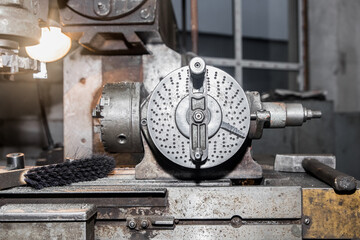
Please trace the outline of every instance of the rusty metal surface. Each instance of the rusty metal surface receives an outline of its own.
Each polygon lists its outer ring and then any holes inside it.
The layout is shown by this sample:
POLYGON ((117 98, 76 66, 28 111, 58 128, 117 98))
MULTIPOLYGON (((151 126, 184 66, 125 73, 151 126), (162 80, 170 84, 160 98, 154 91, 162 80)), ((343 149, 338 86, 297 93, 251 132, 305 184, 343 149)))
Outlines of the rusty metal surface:
POLYGON ((102 86, 101 63, 101 56, 83 55, 80 47, 73 52, 64 58, 64 142, 64 156, 71 158, 86 156, 93 152, 93 122, 91 114, 92 110, 95 106, 94 99, 97 93, 102 86))
POLYGON ((0 239, 82 239, 94 239, 94 223, 96 211, 95 205, 83 204, 8 204, 0 207, 0 239))
POLYGON ((283 218, 292 219, 301 218, 301 187, 269 187, 255 186, 253 187, 231 187, 215 188, 211 187, 205 188, 167 188, 168 192, 169 214, 179 219, 214 219, 231 218, 236 215, 244 219, 278 219, 283 218))
POLYGON ((83 222, 57 222, 53 223, 43 222, 15 222, 17 223, 6 222, 0 223, 0 239, 14 239, 18 240, 41 239, 63 239, 70 240, 74 239, 81 240, 90 240, 94 239, 94 221, 90 221, 89 223, 83 222))
POLYGON ((127 228, 126 225, 100 222, 95 226, 95 238, 101 240, 126 239, 195 239, 193 240, 216 239, 251 239, 255 240, 260 239, 285 239, 289 240, 296 239, 301 239, 301 226, 298 224, 271 225, 257 225, 256 223, 253 225, 243 225, 240 227, 233 227, 230 223, 230 221, 226 221, 219 225, 200 223, 192 225, 183 225, 180 223, 175 226, 174 230, 158 230, 160 229, 142 230, 138 231, 127 228))
POLYGON ((303 200, 303 214, 304 218, 303 231, 303 238, 308 239, 355 239, 360 238, 360 191, 358 190, 352 194, 338 194, 332 189, 305 189, 302 190, 303 200), (310 221, 304 221, 307 217, 310 221))
POLYGON ((164 44, 147 44, 146 47, 151 53, 142 56, 143 68, 143 81, 145 89, 149 93, 153 91, 156 86, 160 81, 162 79, 168 74, 172 71, 181 67, 181 58, 180 54, 173 50, 169 48, 164 44))
POLYGON ((0 208, 0 222, 24 222, 33 221, 38 222, 61 221, 86 221, 93 217, 96 212, 95 205, 89 204, 6 204, 0 208))

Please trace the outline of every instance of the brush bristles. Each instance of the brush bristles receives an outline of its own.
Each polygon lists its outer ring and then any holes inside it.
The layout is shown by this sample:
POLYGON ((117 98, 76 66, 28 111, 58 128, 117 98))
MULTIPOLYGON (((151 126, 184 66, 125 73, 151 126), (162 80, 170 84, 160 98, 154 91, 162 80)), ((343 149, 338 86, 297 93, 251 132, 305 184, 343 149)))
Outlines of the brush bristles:
POLYGON ((94 155, 91 157, 52 165, 36 168, 30 170, 24 175, 25 179, 24 179, 28 186, 30 186, 36 189, 41 189, 45 187, 59 186, 63 186, 68 185, 72 183, 86 181, 92 181, 101 178, 106 177, 115 167, 115 160, 111 157, 103 155, 94 155))

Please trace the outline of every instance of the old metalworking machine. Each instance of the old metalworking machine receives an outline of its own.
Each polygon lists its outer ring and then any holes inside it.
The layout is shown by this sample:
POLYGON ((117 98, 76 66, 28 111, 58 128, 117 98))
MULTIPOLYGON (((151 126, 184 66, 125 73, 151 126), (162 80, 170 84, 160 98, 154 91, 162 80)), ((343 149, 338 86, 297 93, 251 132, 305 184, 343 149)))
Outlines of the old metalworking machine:
MULTIPOLYGON (((237 239, 335 239, 360 237, 360 222, 357 216, 360 205, 360 196, 351 179, 334 170, 328 170, 323 164, 335 168, 335 157, 331 155, 282 155, 253 159, 251 152, 252 140, 261 138, 264 128, 283 128, 287 126, 300 126, 309 119, 321 117, 321 112, 308 109, 297 103, 262 102, 258 92, 245 92, 235 79, 224 71, 209 65, 200 57, 194 57, 190 60, 174 51, 176 27, 170 1, 160 0, 97 0, 89 1, 70 0, 57 2, 62 31, 81 44, 64 59, 64 134, 65 156, 70 158, 100 152, 114 156, 119 167, 107 178, 91 182, 77 183, 67 187, 56 187, 37 190, 21 187, 0 191, 0 239, 7 239, 237 239), (306 173, 304 169, 313 173, 314 165, 322 181, 306 173), (309 162, 315 159, 321 161, 320 166, 309 162), (329 184, 340 182, 340 187, 329 184)), ((17 11, 47 22, 48 1, 0 1, 0 15, 7 19, 9 11, 17 11)), ((17 54, 17 45, 30 44, 22 40, 30 36, 12 32, 15 26, 10 29, 1 28, 1 49, 7 53, 3 54, 1 69, 17 72, 16 64, 4 62, 11 55, 17 54)), ((24 69, 39 71, 35 66, 25 65, 24 69)), ((32 20, 31 24, 37 32, 38 24, 32 20)))
POLYGON ((320 117, 322 112, 306 109, 301 104, 272 102, 261 102, 259 92, 249 92, 245 93, 235 79, 225 72, 217 68, 206 65, 203 59, 196 57, 190 61, 189 65, 172 71, 162 79, 147 98, 141 101, 141 83, 111 83, 104 86, 103 93, 99 103, 94 110, 94 116, 100 118, 100 124, 101 138, 106 151, 111 153, 141 151, 143 143, 151 147, 145 147, 145 158, 135 167, 136 179, 162 179, 166 178, 193 179, 258 179, 262 177, 262 170, 259 164, 253 160, 250 152, 251 140, 261 138, 263 128, 281 128, 287 126, 300 126, 307 120, 320 117))

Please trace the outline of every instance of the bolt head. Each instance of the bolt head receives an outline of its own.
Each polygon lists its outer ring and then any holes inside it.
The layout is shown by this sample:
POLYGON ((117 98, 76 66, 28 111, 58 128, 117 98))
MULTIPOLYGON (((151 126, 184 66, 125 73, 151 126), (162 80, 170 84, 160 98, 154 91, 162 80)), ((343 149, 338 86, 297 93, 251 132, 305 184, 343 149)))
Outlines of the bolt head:
POLYGON ((136 222, 132 220, 128 223, 129 228, 134 229, 136 226, 136 222))
POLYGON ((147 220, 143 220, 141 223, 141 227, 143 228, 147 228, 149 224, 147 220))
POLYGON ((150 12, 148 8, 144 8, 146 9, 142 9, 140 12, 140 15, 142 19, 145 19, 149 18, 150 14, 150 12))
POLYGON ((309 217, 307 217, 304 219, 304 223, 307 225, 309 225, 311 221, 309 217))
POLYGON ((141 121, 141 125, 146 126, 147 124, 147 119, 145 118, 144 117, 141 121))
POLYGON ((194 154, 195 159, 197 160, 201 160, 201 159, 203 155, 202 150, 201 149, 197 149, 194 154))
POLYGON ((203 112, 201 111, 195 111, 193 114, 193 120, 198 123, 200 123, 204 120, 205 116, 203 112))

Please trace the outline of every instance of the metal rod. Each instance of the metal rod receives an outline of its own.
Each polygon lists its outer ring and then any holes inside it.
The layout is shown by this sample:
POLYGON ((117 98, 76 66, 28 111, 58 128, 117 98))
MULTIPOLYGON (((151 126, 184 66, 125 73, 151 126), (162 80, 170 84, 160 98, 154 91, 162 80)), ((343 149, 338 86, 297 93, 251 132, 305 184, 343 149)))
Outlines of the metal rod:
POLYGON ((333 187, 333 189, 339 192, 345 192, 352 191, 356 190, 356 179, 353 177, 341 172, 334 169, 326 165, 315 159, 303 159, 302 164, 303 168, 308 172, 309 172, 317 178, 322 181, 333 187))
POLYGON ((234 0, 233 12, 234 16, 234 32, 235 58, 236 62, 235 69, 235 77, 241 86, 243 85, 243 73, 242 64, 241 64, 243 56, 242 55, 242 0, 234 0))
POLYGON ((186 37, 187 39, 187 26, 186 21, 187 23, 186 14, 186 1, 188 0, 182 0, 182 42, 183 52, 186 52, 187 50, 186 37))
POLYGON ((48 121, 45 108, 44 103, 41 92, 40 80, 38 78, 37 80, 37 85, 38 97, 40 109, 41 117, 43 125, 47 140, 48 145, 48 149, 52 149, 54 147, 54 143, 50 130, 48 123, 48 121))
POLYGON ((303 69, 303 73, 304 89, 306 91, 310 89, 309 76, 308 56, 308 10, 307 12, 308 5, 308 1, 306 0, 302 0, 303 2, 302 6, 303 6, 302 12, 303 26, 302 31, 303 29, 303 49, 302 47, 303 55, 303 65, 304 65, 303 69))
POLYGON ((300 65, 296 63, 278 62, 261 61, 255 60, 243 60, 237 61, 234 59, 223 58, 203 57, 207 64, 219 66, 234 67, 238 66, 239 64, 242 68, 261 69, 279 70, 290 71, 298 71, 300 67, 300 65))
POLYGON ((305 60, 304 52, 304 37, 303 14, 303 8, 304 8, 302 0, 298 0, 298 39, 299 63, 300 67, 298 75, 298 79, 297 79, 299 87, 299 90, 302 91, 304 90, 304 58, 305 60))
POLYGON ((191 28, 192 46, 192 51, 197 54, 198 54, 198 5, 197 0, 191 0, 191 28))

